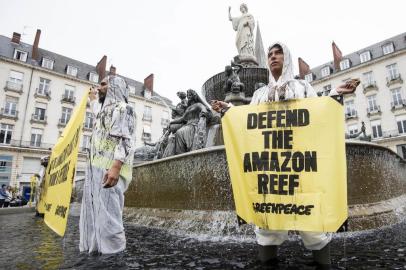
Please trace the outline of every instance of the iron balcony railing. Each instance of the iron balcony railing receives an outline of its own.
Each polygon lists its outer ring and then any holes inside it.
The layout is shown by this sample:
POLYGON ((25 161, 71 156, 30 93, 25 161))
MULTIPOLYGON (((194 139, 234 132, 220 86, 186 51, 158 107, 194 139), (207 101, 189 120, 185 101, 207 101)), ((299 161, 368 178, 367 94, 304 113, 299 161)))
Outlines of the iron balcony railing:
POLYGON ((6 118, 17 119, 18 117, 18 111, 13 109, 7 108, 1 108, 0 113, 1 116, 6 118))
POLYGON ((74 96, 64 95, 66 94, 62 95, 61 101, 74 104, 76 99, 74 96))
POLYGON ((367 109, 367 113, 370 114, 381 112, 381 109, 379 105, 371 107, 369 107, 367 109))
POLYGON ((400 99, 402 100, 392 101, 391 104, 391 108, 394 109, 400 107, 406 107, 406 100, 404 99, 400 99))
POLYGON ((9 81, 8 82, 7 80, 6 85, 4 89, 7 91, 10 90, 8 91, 13 91, 21 94, 23 89, 23 84, 21 83, 9 81))

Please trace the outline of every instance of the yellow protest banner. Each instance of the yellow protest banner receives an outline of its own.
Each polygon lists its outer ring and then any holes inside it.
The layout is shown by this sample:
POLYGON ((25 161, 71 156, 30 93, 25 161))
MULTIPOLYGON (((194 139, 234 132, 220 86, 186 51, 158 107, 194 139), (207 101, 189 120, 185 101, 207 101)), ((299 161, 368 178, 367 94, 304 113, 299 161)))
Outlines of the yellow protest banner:
POLYGON ((330 97, 321 97, 255 105, 232 107, 222 119, 222 124, 227 157, 237 215, 248 223, 253 223, 261 228, 275 230, 289 230, 335 232, 347 218, 347 193, 344 124, 343 118, 344 112, 342 106, 330 97))
POLYGON ((60 236, 64 235, 66 228, 72 189, 79 147, 79 143, 81 136, 88 95, 87 92, 82 99, 79 105, 75 110, 61 136, 54 147, 46 170, 44 187, 42 191, 43 195, 45 214, 45 223, 60 236))

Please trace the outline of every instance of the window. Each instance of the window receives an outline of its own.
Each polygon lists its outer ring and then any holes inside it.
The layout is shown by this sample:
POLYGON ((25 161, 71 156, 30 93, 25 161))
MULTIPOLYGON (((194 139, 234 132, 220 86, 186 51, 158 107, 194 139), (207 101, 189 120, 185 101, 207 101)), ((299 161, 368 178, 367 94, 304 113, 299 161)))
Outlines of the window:
POLYGON ((321 75, 322 77, 326 77, 326 76, 330 75, 330 67, 328 66, 324 67, 321 69, 321 75))
POLYGON ((381 124, 379 120, 374 120, 376 121, 371 121, 372 134, 373 138, 378 138, 382 137, 382 131, 381 124))
POLYGON ((305 80, 308 82, 312 82, 313 80, 313 74, 311 73, 306 75, 305 76, 305 80))
POLYGON ((90 148, 90 140, 91 136, 85 135, 83 135, 82 140, 82 148, 90 148))
POLYGON ((394 52, 394 48, 393 43, 389 43, 387 44, 382 47, 383 53, 385 55, 389 54, 393 52, 394 52))
POLYGON ((46 109, 44 108, 36 107, 35 110, 34 115, 34 119, 36 120, 45 121, 46 115, 45 117, 46 111, 46 109))
POLYGON ((42 138, 43 130, 41 129, 32 128, 31 133, 31 135, 30 146, 39 147, 41 146, 41 142, 42 138))
POLYGON ((360 62, 363 63, 371 60, 371 55, 370 51, 367 51, 360 54, 360 62))
POLYGON ((372 95, 367 97, 368 108, 368 112, 376 111, 380 108, 377 106, 376 99, 376 95, 372 95))
POLYGON ((152 94, 152 92, 150 90, 146 89, 144 91, 144 98, 149 99, 151 98, 152 94))
POLYGON ((42 61, 42 67, 49 69, 51 69, 52 71, 53 67, 54 61, 50 59, 46 58, 43 58, 42 61))
POLYGON ((149 106, 144 106, 143 120, 150 121, 152 121, 152 108, 149 106))
POLYGON ((372 71, 365 73, 363 73, 363 75, 365 83, 366 87, 367 86, 375 85, 375 83, 372 71))
POLYGON ((12 156, 8 156, 0 155, 0 173, 10 173, 12 168, 12 156))
POLYGON ((398 78, 399 76, 399 74, 397 68, 397 64, 395 64, 397 63, 386 66, 389 76, 390 81, 391 80, 394 80, 398 78))
POLYGON ((90 112, 86 112, 85 125, 84 123, 85 128, 87 128, 92 129, 94 124, 93 121, 94 121, 93 114, 90 112))
POLYGON ((323 95, 325 96, 329 96, 329 95, 331 91, 331 86, 330 84, 323 87, 323 95))
POLYGON ((354 117, 358 114, 357 113, 355 109, 354 100, 349 100, 351 101, 346 101, 345 104, 345 112, 348 117, 354 117))
POLYGON ((350 61, 349 59, 345 59, 341 61, 340 64, 340 70, 344 70, 350 68, 350 61))
POLYGON ((67 124, 71 116, 72 110, 72 109, 64 107, 62 107, 62 116, 60 120, 60 123, 63 124, 67 124))
POLYGON ((15 49, 13 58, 18 60, 26 62, 28 54, 26 54, 28 53, 17 49, 15 49))
POLYGON ((99 75, 95 73, 91 72, 89 74, 89 80, 95 83, 98 83, 99 79, 99 75))
POLYGON ((65 89, 63 98, 68 100, 72 100, 74 99, 75 87, 70 85, 65 85, 65 89))
POLYGON ((68 64, 67 69, 67 74, 75 77, 77 76, 78 69, 76 67, 70 66, 68 64))
POLYGON ((150 141, 151 139, 151 130, 150 126, 144 126, 143 128, 142 139, 145 141, 150 141))
POLYGON ((348 130, 350 135, 352 135, 358 133, 358 126, 356 125, 350 125, 349 127, 348 125, 348 130))
POLYGON ((41 78, 40 77, 40 81, 37 93, 43 95, 47 95, 49 92, 49 86, 51 81, 49 79, 41 78))
POLYGON ((392 106, 398 106, 403 105, 402 100, 401 92, 401 88, 396 88, 398 89, 393 89, 392 92, 392 96, 393 102, 392 106))
POLYGON ((18 98, 6 96, 6 101, 4 110, 4 114, 12 116, 16 116, 17 114, 17 110, 18 98))
POLYGON ((12 135, 13 127, 12 125, 5 124, 1 124, 0 129, 0 144, 10 144, 12 135))
POLYGON ((397 117, 396 120, 398 128, 399 135, 400 134, 406 133, 406 117, 404 116, 400 116, 402 117, 397 117))
POLYGON ((131 95, 135 95, 135 87, 130 85, 128 85, 129 90, 129 94, 131 95))
POLYGON ((23 81, 24 73, 16 71, 11 70, 10 73, 9 77, 9 81, 20 85, 24 82, 23 81))

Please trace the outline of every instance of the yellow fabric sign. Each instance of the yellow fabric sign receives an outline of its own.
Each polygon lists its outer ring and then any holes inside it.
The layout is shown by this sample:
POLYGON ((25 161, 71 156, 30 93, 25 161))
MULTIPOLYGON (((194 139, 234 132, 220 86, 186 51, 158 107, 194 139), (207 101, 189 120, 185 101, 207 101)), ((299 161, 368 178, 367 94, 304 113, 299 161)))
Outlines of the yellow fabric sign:
POLYGON ((40 205, 42 201, 45 214, 45 223, 60 236, 64 235, 66 227, 69 210, 73 181, 74 179, 80 140, 86 108, 88 93, 86 93, 82 99, 79 105, 75 110, 63 132, 53 149, 46 171, 40 205))
POLYGON ((321 97, 255 105, 232 107, 222 119, 223 132, 237 215, 248 223, 253 223, 261 228, 275 230, 287 230, 335 232, 347 218, 347 187, 346 174, 345 134, 343 117, 344 113, 342 106, 330 97, 321 97))

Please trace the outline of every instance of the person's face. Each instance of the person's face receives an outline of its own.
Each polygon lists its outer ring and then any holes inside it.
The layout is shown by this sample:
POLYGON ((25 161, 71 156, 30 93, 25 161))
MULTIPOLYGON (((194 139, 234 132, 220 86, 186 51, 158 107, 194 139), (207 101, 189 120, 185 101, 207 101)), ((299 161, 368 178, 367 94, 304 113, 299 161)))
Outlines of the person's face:
POLYGON ((96 89, 98 90, 99 101, 102 102, 104 101, 107 93, 108 87, 108 85, 106 81, 102 81, 100 86, 96 89))
POLYGON ((243 14, 247 12, 247 8, 246 10, 245 6, 241 6, 240 9, 241 13, 243 13, 243 14))
POLYGON ((274 47, 269 51, 268 56, 268 63, 270 70, 272 74, 281 74, 284 62, 284 57, 283 50, 280 48, 278 47, 274 47))

